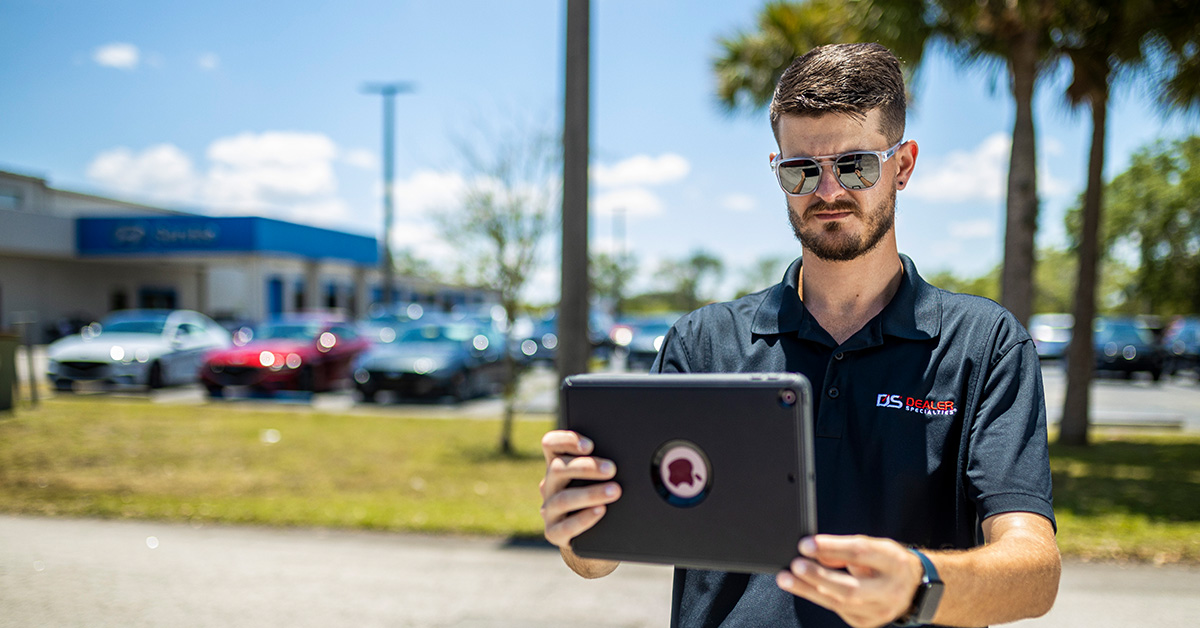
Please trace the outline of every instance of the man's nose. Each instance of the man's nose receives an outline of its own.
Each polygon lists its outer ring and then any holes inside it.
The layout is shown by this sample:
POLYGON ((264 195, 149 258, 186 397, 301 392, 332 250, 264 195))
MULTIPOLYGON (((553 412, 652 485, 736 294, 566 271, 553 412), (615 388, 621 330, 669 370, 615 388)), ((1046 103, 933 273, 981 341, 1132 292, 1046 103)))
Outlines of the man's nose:
POLYGON ((837 166, 830 163, 825 163, 820 165, 819 182, 818 186, 815 192, 816 196, 828 203, 832 203, 835 200, 846 194, 846 190, 842 186, 836 179, 835 173, 837 166))

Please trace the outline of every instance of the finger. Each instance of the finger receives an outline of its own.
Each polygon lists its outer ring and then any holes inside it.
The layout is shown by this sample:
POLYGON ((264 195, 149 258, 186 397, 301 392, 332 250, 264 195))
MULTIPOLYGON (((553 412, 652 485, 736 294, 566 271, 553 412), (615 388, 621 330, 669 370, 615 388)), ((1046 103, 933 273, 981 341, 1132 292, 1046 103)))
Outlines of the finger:
POLYGON ((802 539, 799 545, 799 552, 803 556, 817 560, 823 565, 833 568, 856 567, 866 567, 874 570, 888 572, 902 565, 901 560, 905 551, 901 546, 893 541, 862 536, 816 535, 802 539))
POLYGON ((585 456, 591 453, 593 449, 592 441, 573 431, 561 430, 555 430, 544 434, 542 441, 542 448, 545 459, 548 465, 556 456, 563 455, 585 456))
POLYGON ((603 516, 606 511, 606 506, 600 505, 583 510, 565 518, 552 525, 547 525, 545 531, 545 538, 555 546, 569 548, 572 540, 580 534, 594 526, 603 516))
POLYGON ((784 570, 778 573, 776 579, 777 585, 783 590, 794 595, 808 600, 825 608, 836 611, 840 603, 828 595, 820 591, 810 584, 796 577, 792 572, 784 570))
POLYGON ((584 487, 565 489, 550 496, 542 506, 541 513, 547 527, 554 525, 573 512, 611 503, 619 499, 621 492, 620 486, 613 482, 584 487))
POLYGON ((615 464, 611 460, 593 457, 580 457, 558 456, 548 464, 546 474, 542 486, 542 495, 545 499, 567 487, 571 480, 607 480, 613 478, 616 472, 615 464))
POLYGON ((813 561, 797 557, 790 565, 791 572, 797 579, 823 594, 839 601, 843 602, 853 596, 863 588, 863 582, 851 574, 839 570, 826 568, 813 561))

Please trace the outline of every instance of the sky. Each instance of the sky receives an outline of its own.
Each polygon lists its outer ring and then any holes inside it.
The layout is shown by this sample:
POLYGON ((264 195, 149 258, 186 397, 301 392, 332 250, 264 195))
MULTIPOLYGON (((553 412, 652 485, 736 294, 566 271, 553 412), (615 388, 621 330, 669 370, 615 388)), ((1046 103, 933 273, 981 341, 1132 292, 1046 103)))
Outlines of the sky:
MULTIPOLYGON (((315 2, 311 0, 183 3, 99 0, 6 0, 0 4, 0 169, 45 178, 54 187, 216 215, 259 215, 376 236, 382 233, 382 98, 363 92, 368 82, 407 81, 414 89, 395 98, 395 247, 449 269, 458 255, 454 239, 442 236, 434 215, 453 210, 472 176, 463 156, 463 142, 486 154, 489 136, 557 128, 562 118, 565 0, 484 0, 315 2)), ((718 38, 753 29, 760 0, 695 1, 593 0, 591 20, 591 249, 609 252, 623 246, 639 259, 638 290, 656 286, 658 263, 703 249, 725 260, 726 275, 718 296, 730 298, 759 258, 779 258, 778 275, 799 252, 767 160, 775 145, 765 113, 727 115, 716 104, 711 60, 719 53, 718 38)), ((920 145, 916 172, 897 204, 897 241, 926 277, 941 270, 973 278, 1001 262, 1005 181, 1014 111, 1005 78, 994 72, 961 69, 947 54, 928 55, 915 88, 905 136, 920 145)), ((1042 246, 1063 244, 1062 216, 1084 189, 1090 128, 1087 112, 1069 110, 1062 97, 1068 74, 1060 70, 1040 83, 1036 106, 1042 246)), ((1137 87, 1117 90, 1110 111, 1107 177, 1122 171, 1135 151, 1156 139, 1176 139, 1198 131, 1195 118, 1162 119, 1137 87)), ((526 298, 544 304, 558 298, 557 231, 547 241, 526 298)))

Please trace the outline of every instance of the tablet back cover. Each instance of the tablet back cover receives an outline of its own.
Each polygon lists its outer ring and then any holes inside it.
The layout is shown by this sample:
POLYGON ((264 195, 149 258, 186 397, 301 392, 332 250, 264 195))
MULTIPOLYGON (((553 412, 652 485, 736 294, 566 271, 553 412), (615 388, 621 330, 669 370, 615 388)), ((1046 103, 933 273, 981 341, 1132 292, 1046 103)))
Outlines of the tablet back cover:
POLYGON ((804 377, 797 374, 580 375, 567 378, 563 383, 566 427, 585 435, 595 443, 594 455, 615 461, 622 494, 596 526, 576 538, 571 546, 579 556, 667 564, 718 570, 771 573, 785 568, 796 555, 799 538, 816 532, 815 497, 812 455, 810 386, 804 377))

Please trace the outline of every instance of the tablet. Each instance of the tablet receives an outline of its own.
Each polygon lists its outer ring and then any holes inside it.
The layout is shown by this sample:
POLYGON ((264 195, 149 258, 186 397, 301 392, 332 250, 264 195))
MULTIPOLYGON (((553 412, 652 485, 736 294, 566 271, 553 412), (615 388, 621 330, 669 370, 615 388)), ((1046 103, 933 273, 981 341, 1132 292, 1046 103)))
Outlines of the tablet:
POLYGON ((798 554, 798 540, 816 532, 810 385, 802 375, 789 373, 744 374, 576 375, 563 381, 564 426, 593 440, 595 456, 614 460, 622 495, 595 526, 573 539, 572 550, 582 557, 667 564, 725 571, 773 573, 786 568, 798 554))

